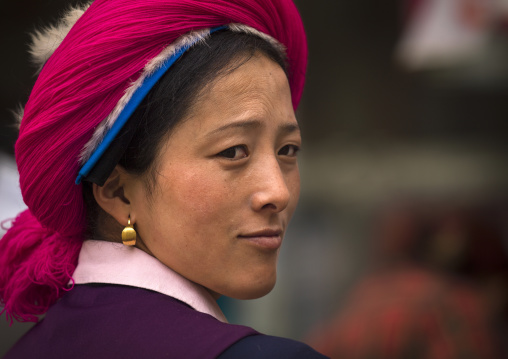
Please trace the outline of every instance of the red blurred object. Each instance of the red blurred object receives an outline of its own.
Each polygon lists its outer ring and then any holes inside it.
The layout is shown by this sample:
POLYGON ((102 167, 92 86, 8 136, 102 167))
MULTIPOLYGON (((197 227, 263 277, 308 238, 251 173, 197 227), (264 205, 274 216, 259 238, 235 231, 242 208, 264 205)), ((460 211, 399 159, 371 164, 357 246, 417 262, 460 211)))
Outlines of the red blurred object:
POLYGON ((333 358, 405 358, 438 359, 466 358, 501 358, 493 339, 481 297, 467 285, 453 284, 421 269, 406 267, 402 267, 395 270, 375 274, 364 279, 352 292, 342 311, 330 323, 315 331, 309 338, 308 343, 320 352, 333 358))
POLYGON ((502 346, 507 326, 506 310, 508 301, 508 256, 503 244, 502 229, 490 211, 448 206, 414 204, 393 206, 383 212, 374 228, 375 236, 373 269, 354 286, 343 305, 333 319, 314 330, 306 341, 320 352, 333 358, 350 359, 403 358, 420 359, 451 359, 472 358, 493 359, 504 358, 506 353, 502 346))

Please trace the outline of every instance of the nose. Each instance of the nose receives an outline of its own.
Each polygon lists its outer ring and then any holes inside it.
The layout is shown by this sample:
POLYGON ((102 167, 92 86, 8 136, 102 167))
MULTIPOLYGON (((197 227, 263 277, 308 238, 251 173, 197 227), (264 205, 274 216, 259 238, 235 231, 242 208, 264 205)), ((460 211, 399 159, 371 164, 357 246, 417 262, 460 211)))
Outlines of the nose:
POLYGON ((267 210, 275 213, 283 211, 288 205, 291 198, 291 192, 289 187, 288 187, 289 175, 284 172, 275 157, 268 161, 264 161, 258 168, 255 177, 255 190, 252 195, 251 200, 251 205, 254 211, 260 211, 267 210))

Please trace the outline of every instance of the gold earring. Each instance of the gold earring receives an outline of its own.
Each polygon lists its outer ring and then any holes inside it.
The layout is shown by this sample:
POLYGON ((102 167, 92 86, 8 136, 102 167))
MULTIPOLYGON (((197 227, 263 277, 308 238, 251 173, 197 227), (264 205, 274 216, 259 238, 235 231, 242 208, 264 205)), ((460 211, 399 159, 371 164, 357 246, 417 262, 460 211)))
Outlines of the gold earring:
POLYGON ((123 229, 122 234, 122 241, 124 245, 129 246, 135 246, 136 242, 136 232, 132 225, 131 224, 130 216, 129 214, 128 222, 127 226, 123 229))

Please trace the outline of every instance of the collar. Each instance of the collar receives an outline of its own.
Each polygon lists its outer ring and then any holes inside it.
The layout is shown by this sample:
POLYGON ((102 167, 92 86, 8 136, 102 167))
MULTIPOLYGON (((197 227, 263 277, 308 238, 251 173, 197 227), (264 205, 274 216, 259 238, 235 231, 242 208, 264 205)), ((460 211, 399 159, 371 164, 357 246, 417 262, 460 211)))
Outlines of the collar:
POLYGON ((104 283, 132 286, 151 290, 177 299, 187 304, 197 311, 210 315, 223 322, 227 322, 226 318, 210 293, 202 286, 190 281, 163 264, 155 258, 135 247, 127 247, 120 243, 91 240, 86 240, 83 245, 79 255, 78 264, 72 276, 75 284, 104 283))

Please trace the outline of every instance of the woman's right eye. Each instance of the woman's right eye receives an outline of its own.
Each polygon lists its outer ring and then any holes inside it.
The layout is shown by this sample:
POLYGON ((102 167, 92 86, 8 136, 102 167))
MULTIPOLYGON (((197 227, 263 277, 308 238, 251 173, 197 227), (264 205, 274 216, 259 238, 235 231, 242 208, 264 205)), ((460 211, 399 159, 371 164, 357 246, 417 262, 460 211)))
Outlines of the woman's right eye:
POLYGON ((244 145, 238 145, 229 148, 217 154, 217 156, 226 158, 232 160, 239 160, 248 157, 248 151, 246 146, 244 145))

